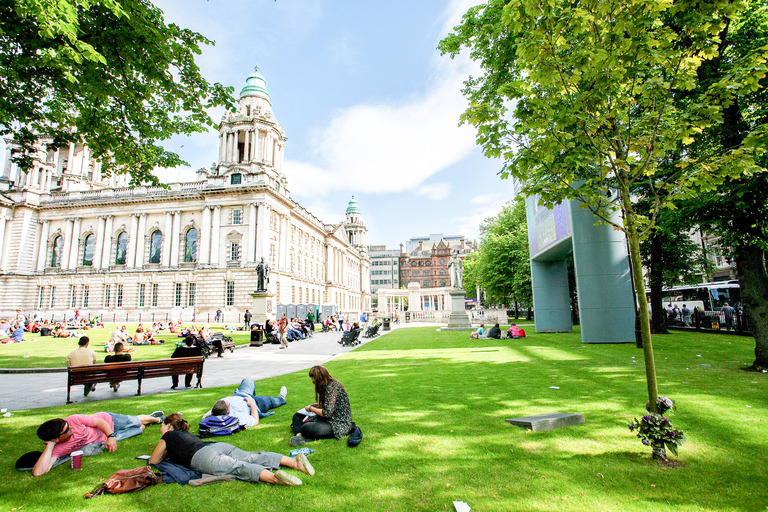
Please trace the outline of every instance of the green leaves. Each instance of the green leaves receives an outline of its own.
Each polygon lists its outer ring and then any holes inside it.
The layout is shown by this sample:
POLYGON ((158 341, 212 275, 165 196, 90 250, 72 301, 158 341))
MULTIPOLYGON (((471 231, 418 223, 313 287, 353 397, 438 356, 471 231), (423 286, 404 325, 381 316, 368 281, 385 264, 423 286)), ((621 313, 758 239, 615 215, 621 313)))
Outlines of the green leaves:
MULTIPOLYGON (((91 147, 93 157, 101 160, 104 172, 131 173, 133 183, 157 181, 151 173, 155 166, 173 166, 184 162, 175 154, 167 152, 155 142, 177 134, 189 134, 202 131, 215 124, 206 112, 208 108, 219 106, 233 107, 232 88, 210 83, 201 76, 193 57, 200 54, 200 45, 213 44, 201 35, 164 22, 162 12, 147 0, 98 0, 0 0, 0 77, 0 134, 18 136, 20 126, 53 138, 58 145, 84 141, 91 147)), ((23 154, 31 153, 31 145, 23 144, 23 154)), ((30 168, 20 157, 19 164, 24 168, 30 168)))

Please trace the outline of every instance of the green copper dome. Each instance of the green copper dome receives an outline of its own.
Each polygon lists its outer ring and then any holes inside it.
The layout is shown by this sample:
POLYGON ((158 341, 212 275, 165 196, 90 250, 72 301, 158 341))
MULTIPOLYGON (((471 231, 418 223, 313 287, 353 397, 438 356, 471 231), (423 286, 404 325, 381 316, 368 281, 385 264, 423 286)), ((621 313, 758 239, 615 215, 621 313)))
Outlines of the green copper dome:
POLYGON ((266 82, 263 76, 258 71, 258 66, 254 68, 254 72, 250 74, 246 81, 246 86, 241 91, 239 97, 241 99, 247 96, 255 96, 264 98, 271 102, 271 98, 266 87, 266 82))
POLYGON ((346 212, 346 214, 357 213, 359 214, 360 212, 358 205, 358 204, 355 200, 353 195, 352 198, 348 205, 346 212))

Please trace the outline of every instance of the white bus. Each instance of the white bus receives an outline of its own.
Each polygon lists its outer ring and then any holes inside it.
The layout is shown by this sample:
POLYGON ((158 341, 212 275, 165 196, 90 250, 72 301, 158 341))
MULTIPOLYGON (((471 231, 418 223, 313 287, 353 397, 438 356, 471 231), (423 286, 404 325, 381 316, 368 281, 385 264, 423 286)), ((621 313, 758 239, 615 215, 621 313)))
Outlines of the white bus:
POLYGON ((666 308, 668 304, 676 305, 682 309, 684 303, 689 309, 693 310, 698 306, 702 307, 705 311, 720 311, 724 303, 729 303, 732 307, 741 303, 740 287, 738 279, 729 281, 714 282, 685 286, 678 286, 664 289, 662 295, 663 306, 666 308))

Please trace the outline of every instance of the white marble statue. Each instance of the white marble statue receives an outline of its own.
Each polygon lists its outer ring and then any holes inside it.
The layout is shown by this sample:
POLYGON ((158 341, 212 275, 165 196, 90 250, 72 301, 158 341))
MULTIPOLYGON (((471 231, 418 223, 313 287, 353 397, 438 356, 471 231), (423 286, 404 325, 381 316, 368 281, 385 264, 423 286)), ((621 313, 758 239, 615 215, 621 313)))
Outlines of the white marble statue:
POLYGON ((457 252, 451 258, 448 265, 450 274, 452 289, 461 289, 463 286, 463 261, 459 257, 457 252))

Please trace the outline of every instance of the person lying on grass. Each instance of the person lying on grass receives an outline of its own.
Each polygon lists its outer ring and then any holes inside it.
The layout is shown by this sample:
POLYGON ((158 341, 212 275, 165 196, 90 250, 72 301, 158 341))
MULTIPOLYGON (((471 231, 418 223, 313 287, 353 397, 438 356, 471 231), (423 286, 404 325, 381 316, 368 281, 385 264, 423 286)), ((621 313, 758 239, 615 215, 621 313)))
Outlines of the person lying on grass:
POLYGON ((259 418, 265 417, 275 413, 267 413, 271 410, 286 404, 287 388, 283 385, 278 396, 274 397, 255 395, 255 382, 249 378, 245 378, 231 396, 218 400, 210 410, 204 414, 202 419, 212 416, 219 416, 230 415, 236 417, 243 428, 253 427, 259 424, 259 418))
POLYGON ((162 419, 161 437, 149 460, 149 464, 157 464, 167 458, 171 462, 201 473, 217 476, 231 475, 240 480, 252 482, 262 482, 280 485, 301 485, 302 481, 297 477, 289 474, 279 468, 284 466, 300 471, 310 476, 314 475, 314 469, 303 453, 294 459, 274 452, 248 452, 228 443, 214 442, 205 442, 189 432, 189 425, 180 413, 173 413, 162 419))
POLYGON ((117 441, 136 436, 142 434, 146 425, 160 423, 163 411, 156 411, 149 415, 131 416, 113 413, 101 412, 90 415, 74 414, 63 419, 59 418, 46 421, 37 429, 37 435, 45 444, 45 448, 32 470, 32 475, 37 477, 46 473, 56 464, 57 459, 67 456, 89 444, 103 442, 109 452, 117 451, 117 441))

